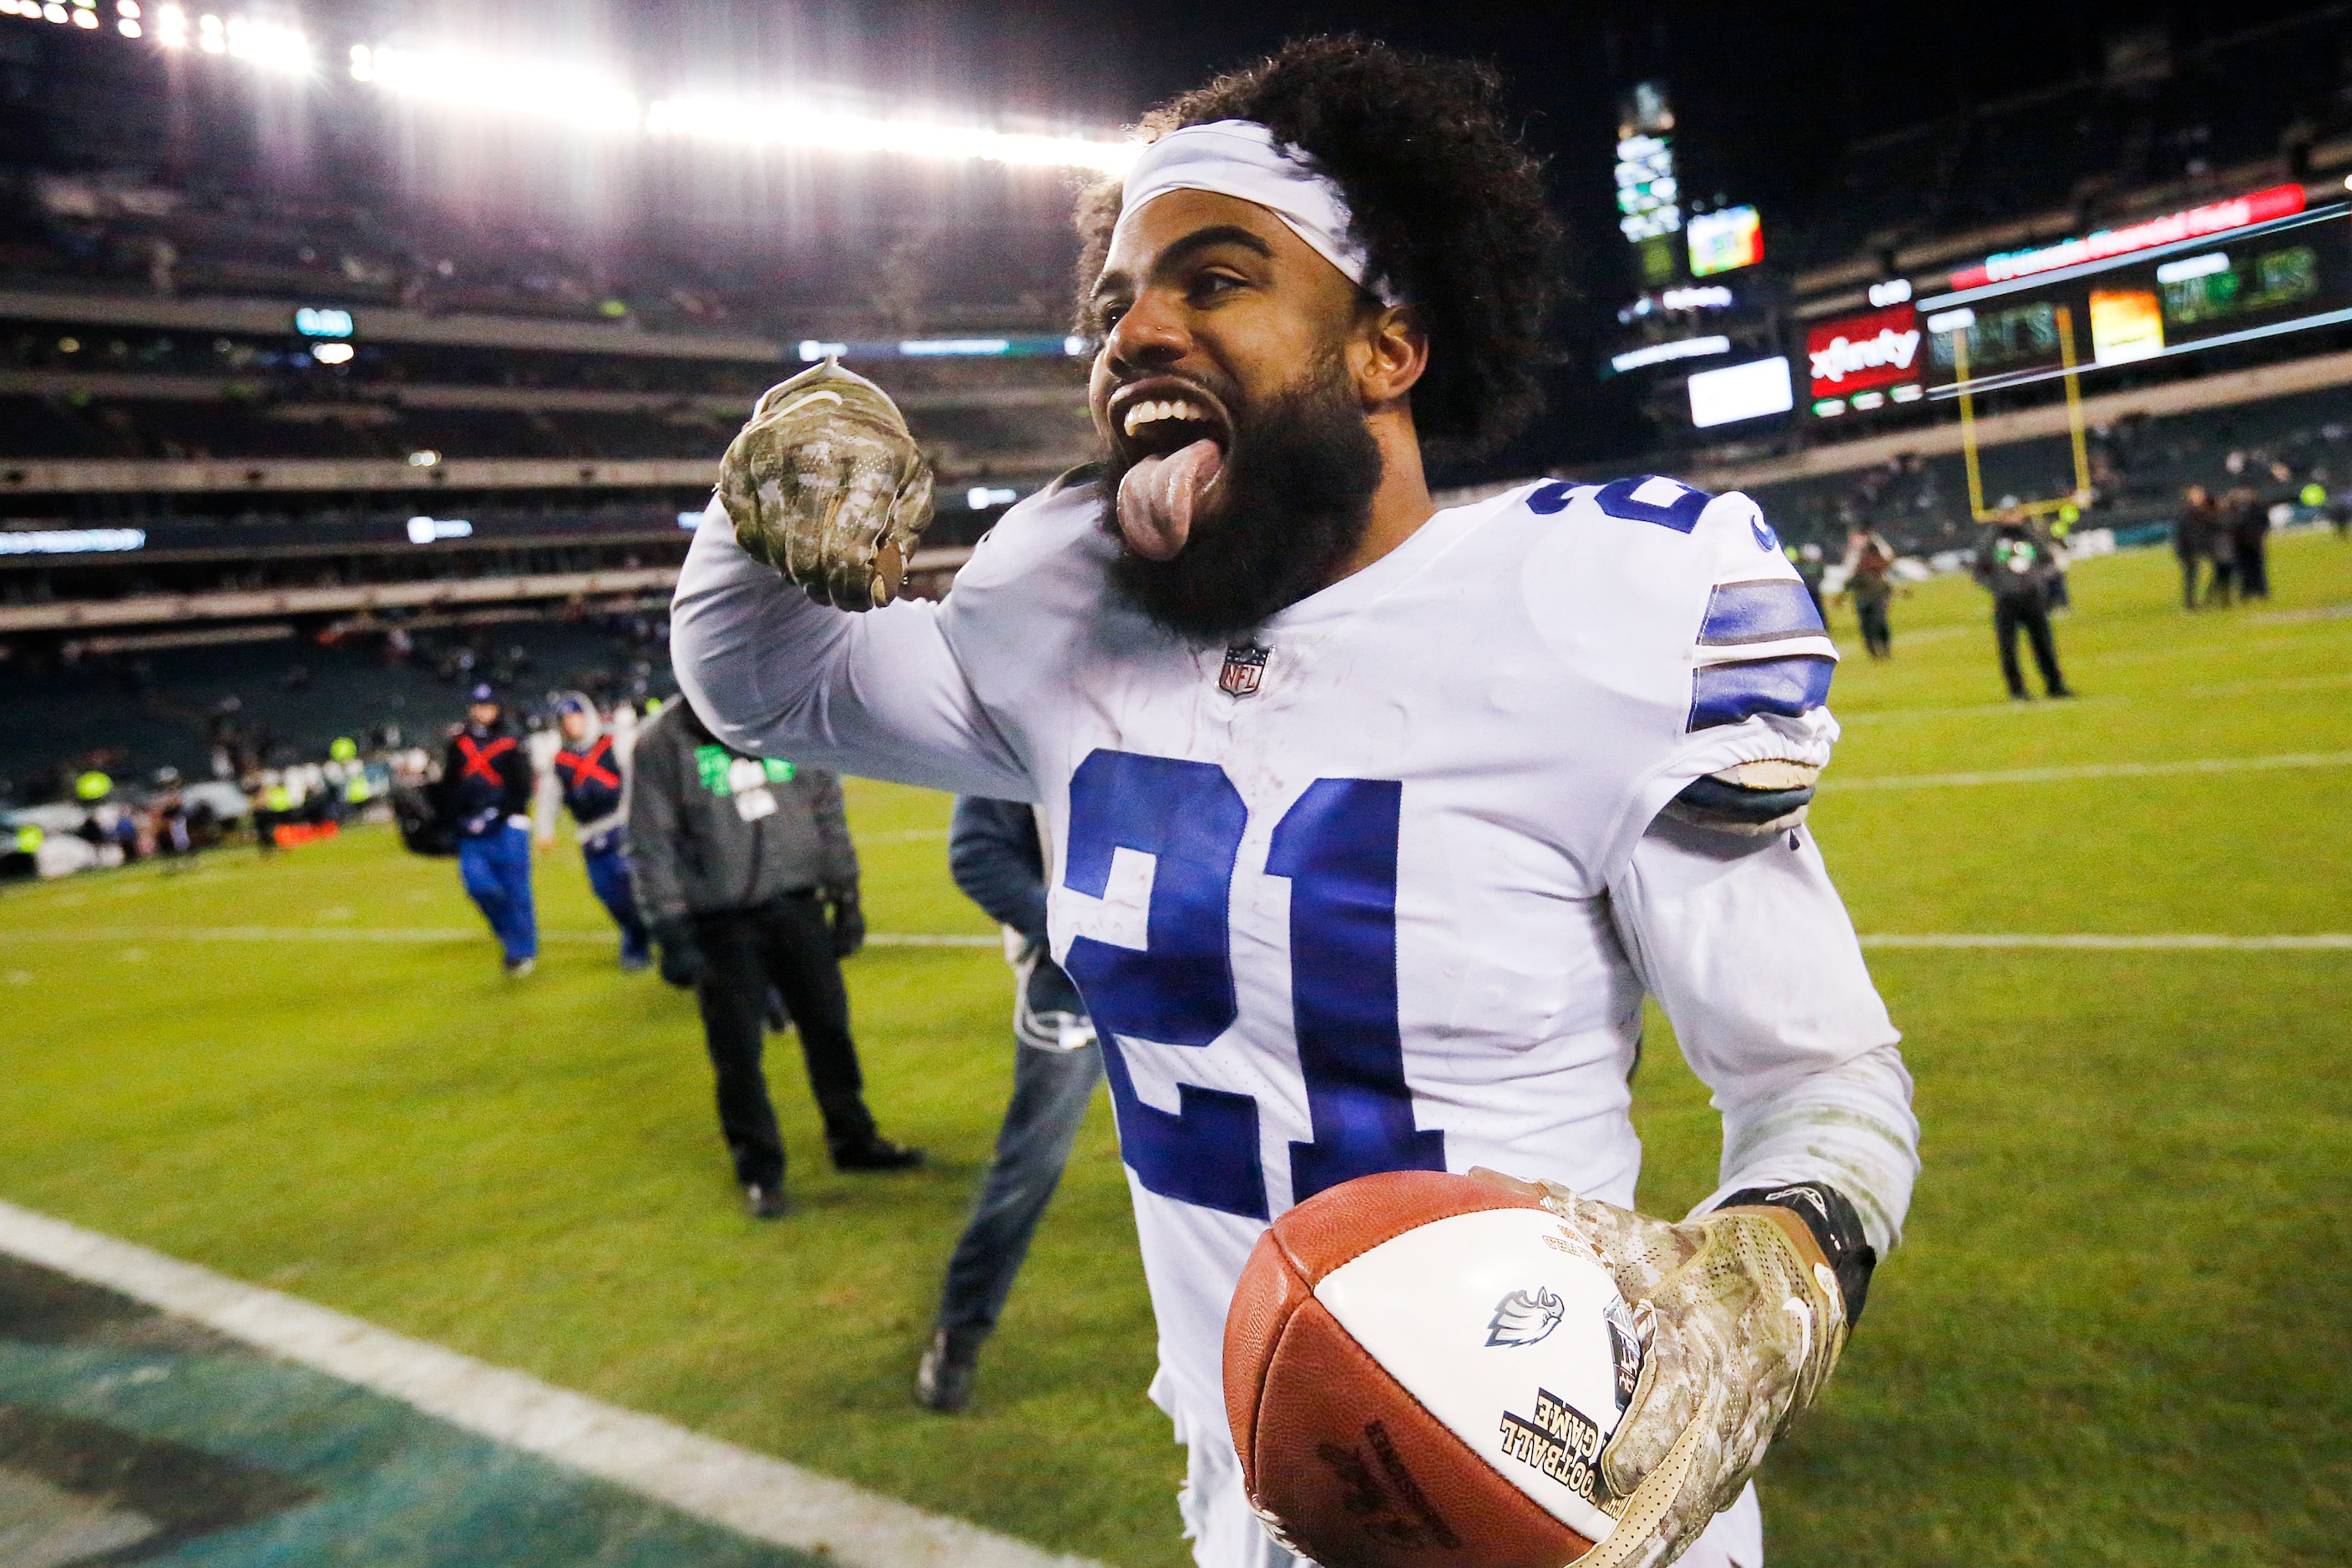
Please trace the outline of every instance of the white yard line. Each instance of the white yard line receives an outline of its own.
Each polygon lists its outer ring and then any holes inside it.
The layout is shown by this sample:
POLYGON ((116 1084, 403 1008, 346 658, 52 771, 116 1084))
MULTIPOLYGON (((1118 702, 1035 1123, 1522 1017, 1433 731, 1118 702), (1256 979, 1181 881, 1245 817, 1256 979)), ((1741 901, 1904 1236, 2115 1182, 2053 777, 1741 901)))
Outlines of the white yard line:
POLYGON ((0 1202, 0 1251, 108 1289, 398 1401, 495 1441, 556 1461, 760 1541, 820 1555, 850 1568, 1095 1568, 1087 1560, 1053 1554, 996 1532, 868 1492, 857 1487, 399 1334, 294 1297, 245 1284, 198 1267, 11 1205, 0 1202))
POLYGON ((2257 679, 2207 686, 2179 688, 2158 692, 2097 692, 2068 702, 2001 700, 1953 706, 1875 710, 1837 714, 1843 728, 1950 718, 2009 718, 2063 717, 2084 708, 2160 702, 2178 707, 2183 699, 2213 699, 2328 689, 2352 684, 2352 670, 2318 675, 2257 679))
MULTIPOLYGON (((303 942, 404 943, 442 943, 490 940, 485 928, 369 928, 333 926, 238 926, 79 927, 46 929, 0 929, 0 940, 37 940, 97 942, 303 942)), ((867 945, 885 948, 1001 948, 1003 938, 992 934, 869 933, 867 945)), ((608 944, 617 941, 617 931, 541 930, 538 938, 542 944, 608 944)))
POLYGON ((2090 933, 1922 933, 1864 935, 1859 939, 1864 949, 2051 949, 2105 951, 2158 951, 2208 950, 2271 952, 2352 951, 2352 932, 2255 936, 2180 933, 2155 933, 2137 935, 2090 933))
POLYGON ((2150 763, 2089 763, 1983 772, 1843 778, 1826 773, 1823 785, 1836 792, 2046 783, 2089 779, 2215 773, 2280 769, 2352 767, 2352 752, 2278 754, 2260 757, 2193 759, 2150 763))

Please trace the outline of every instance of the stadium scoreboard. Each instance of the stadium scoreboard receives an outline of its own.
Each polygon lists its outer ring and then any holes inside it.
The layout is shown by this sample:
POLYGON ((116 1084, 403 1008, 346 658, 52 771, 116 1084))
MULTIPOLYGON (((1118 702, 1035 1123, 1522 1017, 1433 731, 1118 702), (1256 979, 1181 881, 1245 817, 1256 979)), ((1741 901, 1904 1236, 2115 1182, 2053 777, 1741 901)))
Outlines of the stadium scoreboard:
POLYGON ((1810 413, 1822 418, 2015 386, 2068 374, 2352 321, 2352 203, 2305 209, 2300 186, 2284 186, 2035 249, 1994 256, 1954 272, 1945 291, 1913 301, 1907 285, 1873 289, 1872 308, 1808 323, 1804 343, 1810 413))
POLYGON ((2352 206, 2336 205, 2210 236, 2192 237, 2130 254, 2096 259, 1955 290, 1919 301, 1926 395, 1937 399, 2029 384, 2079 370, 2128 363, 2352 321, 2352 206))

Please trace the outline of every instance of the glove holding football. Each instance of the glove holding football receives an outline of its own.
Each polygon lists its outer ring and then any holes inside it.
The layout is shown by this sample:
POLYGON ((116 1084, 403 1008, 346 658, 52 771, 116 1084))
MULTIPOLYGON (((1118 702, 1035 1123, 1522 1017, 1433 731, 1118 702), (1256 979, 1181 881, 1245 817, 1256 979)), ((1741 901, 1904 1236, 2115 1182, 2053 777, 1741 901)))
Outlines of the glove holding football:
MULTIPOLYGON (((1741 1204, 1674 1225, 1577 1195, 1554 1183, 1530 1184, 1481 1169, 1473 1175, 1538 1199, 1594 1246, 1631 1305, 1646 1349, 1639 1383, 1600 1459, 1619 1525, 1577 1568, 1657 1568, 1681 1555, 1719 1511, 1736 1500, 1771 1442, 1820 1392, 1839 1358, 1872 1257, 1853 1228, 1858 1251, 1833 1263, 1804 1217, 1777 1203, 1741 1204)), ((1837 1194, 1810 1185, 1796 1189, 1820 1205, 1825 1196, 1852 1214, 1837 1194)))
POLYGON ((743 550, 769 563, 818 602, 853 612, 873 608, 896 597, 919 534, 931 519, 932 476, 901 414, 882 389, 829 359, 765 393, 722 459, 718 492, 743 550))

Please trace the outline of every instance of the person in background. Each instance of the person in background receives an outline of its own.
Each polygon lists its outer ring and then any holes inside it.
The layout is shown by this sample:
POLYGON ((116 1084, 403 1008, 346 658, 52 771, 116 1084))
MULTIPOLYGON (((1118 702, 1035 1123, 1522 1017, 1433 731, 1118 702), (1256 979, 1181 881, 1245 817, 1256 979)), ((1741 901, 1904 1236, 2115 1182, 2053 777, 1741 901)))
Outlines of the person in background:
POLYGON ((1888 610, 1895 591, 1890 575, 1895 559, 1892 546, 1875 532, 1856 531, 1849 538, 1844 593, 1854 605, 1860 632, 1869 657, 1874 660, 1891 658, 1891 631, 1888 610))
POLYGON ((798 1029, 809 1079, 835 1169, 856 1172, 903 1169, 920 1163, 922 1153, 881 1137, 866 1100, 839 960, 858 951, 865 937, 856 862, 836 777, 824 770, 743 754, 717 741, 687 702, 672 701, 639 729, 634 752, 627 820, 636 900, 659 951, 662 978, 696 991, 714 1072, 720 1127, 751 1215, 764 1219, 784 1215, 785 1153, 761 1064, 770 988, 779 993, 798 1029))
POLYGON ((2270 518, 2252 487, 2237 486, 2229 490, 2220 505, 2221 523, 2231 544, 2241 600, 2270 599, 2267 572, 2267 536, 2270 530, 2270 518))
POLYGON ((182 868, 195 852, 182 775, 175 767, 166 766, 158 769, 153 776, 153 794, 149 804, 154 818, 159 850, 182 865, 166 868, 182 868))
POLYGON ((2228 506, 2229 496, 2228 492, 2214 499, 2212 519, 2206 531, 2205 553, 2210 564, 2210 575, 2203 597, 2204 605, 2228 606, 2233 602, 2237 560, 2236 542, 2228 506))
POLYGON ((2021 513, 2011 513, 1999 523, 1979 553, 1973 570, 1976 580, 1994 596, 1994 625, 2001 670, 2012 700, 2030 699, 2017 658, 2016 642, 2021 628, 2028 637, 2048 698, 2073 698, 2061 671, 2048 614, 2049 584, 2056 571, 2054 550, 2021 513))
POLYGON ((572 813, 590 885, 621 931, 620 966, 625 971, 640 971, 651 964, 651 941, 634 898, 627 846, 627 803, 632 737, 606 731, 593 701, 582 692, 563 692, 556 701, 556 742, 540 775, 533 813, 536 840, 543 847, 554 843, 557 802, 572 813))
POLYGON ((506 727, 503 705, 489 684, 474 686, 466 723, 449 741, 444 759, 443 788, 446 809, 457 826, 460 879, 501 944, 505 972, 515 978, 529 974, 535 966, 537 933, 532 893, 529 812, 533 792, 532 770, 520 741, 506 727))
POLYGON ((1095 1033, 1076 986, 1049 956, 1044 855, 1034 813, 1027 805, 969 796, 957 800, 951 822, 949 866, 959 889, 1004 928, 1006 952, 1014 973, 1014 1082, 992 1163, 948 1267, 938 1318, 918 1372, 917 1402, 936 1412, 959 1412, 970 1402, 980 1347, 992 1333, 1063 1171, 1103 1069, 1095 1033))
POLYGON ((2206 487, 2193 484, 2184 490, 2184 502, 2172 525, 2172 545, 2181 571, 2183 608, 2192 611, 2200 606, 2199 584, 2202 564, 2210 556, 2211 542, 2220 531, 2220 520, 2206 487))
POLYGON ((265 858, 278 849, 278 829, 292 818, 299 804, 299 796, 281 771, 275 769, 256 769, 245 781, 257 847, 265 858))

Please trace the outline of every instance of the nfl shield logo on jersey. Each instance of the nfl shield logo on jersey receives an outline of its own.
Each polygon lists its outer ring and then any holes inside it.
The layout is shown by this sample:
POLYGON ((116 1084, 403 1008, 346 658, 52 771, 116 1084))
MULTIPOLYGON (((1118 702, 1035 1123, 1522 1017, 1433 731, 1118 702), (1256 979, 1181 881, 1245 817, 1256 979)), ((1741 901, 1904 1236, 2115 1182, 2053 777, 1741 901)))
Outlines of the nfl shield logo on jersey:
POLYGON ((1238 699, 1253 695, 1259 689, 1270 650, 1254 644, 1231 646, 1226 649, 1219 679, 1219 689, 1229 696, 1238 699))

